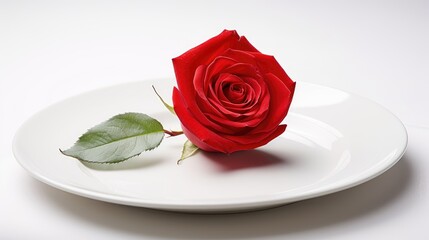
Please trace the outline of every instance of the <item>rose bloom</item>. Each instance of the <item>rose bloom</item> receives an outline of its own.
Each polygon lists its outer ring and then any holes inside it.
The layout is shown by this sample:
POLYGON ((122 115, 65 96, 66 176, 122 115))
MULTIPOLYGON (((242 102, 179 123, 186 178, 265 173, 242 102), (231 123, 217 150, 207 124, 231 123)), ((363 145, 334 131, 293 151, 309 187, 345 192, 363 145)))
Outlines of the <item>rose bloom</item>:
POLYGON ((250 44, 244 36, 239 36, 236 31, 225 30, 221 33, 198 46, 173 59, 173 63, 178 87, 173 89, 173 99, 174 109, 181 122, 184 133, 191 142, 201 149, 207 151, 228 153, 256 148, 266 144, 284 132, 287 124, 281 124, 289 109, 295 88, 295 84, 285 72, 273 56, 263 54, 250 44))

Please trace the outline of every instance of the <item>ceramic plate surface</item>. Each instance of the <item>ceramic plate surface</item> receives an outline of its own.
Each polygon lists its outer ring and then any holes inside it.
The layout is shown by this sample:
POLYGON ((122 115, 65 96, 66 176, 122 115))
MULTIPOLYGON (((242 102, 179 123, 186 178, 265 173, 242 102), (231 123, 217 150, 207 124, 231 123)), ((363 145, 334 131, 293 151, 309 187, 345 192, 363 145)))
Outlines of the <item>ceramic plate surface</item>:
POLYGON ((401 158, 407 146, 407 134, 402 122, 384 108, 366 99, 338 90, 308 83, 298 82, 292 106, 284 122, 288 124, 286 132, 268 144, 255 150, 239 152, 229 155, 199 152, 179 165, 175 164, 180 156, 185 137, 165 138, 159 148, 119 164, 85 165, 75 159, 63 156, 58 149, 67 149, 89 128, 117 114, 127 112, 142 112, 158 119, 166 129, 178 130, 180 126, 178 119, 167 111, 152 90, 154 84, 166 101, 171 98, 173 80, 154 80, 126 84, 100 89, 70 98, 47 108, 26 121, 16 133, 13 148, 16 159, 35 178, 56 188, 85 197, 115 203, 156 209, 191 212, 234 212, 267 208, 324 195, 346 189, 372 179, 390 168, 401 158))

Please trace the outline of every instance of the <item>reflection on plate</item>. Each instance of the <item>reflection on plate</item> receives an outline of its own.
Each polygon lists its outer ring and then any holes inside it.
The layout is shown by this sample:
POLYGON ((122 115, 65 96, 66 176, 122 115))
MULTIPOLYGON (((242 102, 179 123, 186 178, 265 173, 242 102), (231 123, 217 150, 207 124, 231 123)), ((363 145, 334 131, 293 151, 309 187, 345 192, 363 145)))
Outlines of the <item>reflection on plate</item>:
POLYGON ((158 209, 191 212, 235 212, 266 208, 324 195, 352 187, 376 177, 394 165, 404 153, 407 143, 407 133, 402 123, 392 114, 380 106, 366 99, 337 90, 298 81, 294 100, 289 114, 284 121, 289 125, 285 133, 265 146, 254 150, 235 153, 229 155, 199 152, 179 165, 176 164, 185 140, 183 136, 165 139, 159 148, 119 164, 85 165, 74 159, 61 155, 57 148, 68 148, 87 129, 116 114, 133 111, 145 113, 160 120, 166 129, 180 129, 180 122, 165 109, 151 89, 154 84, 166 100, 171 94, 173 81, 155 80, 126 84, 100 89, 65 100, 40 112, 28 120, 16 133, 13 148, 16 159, 35 178, 56 188, 82 196, 114 203, 158 209))

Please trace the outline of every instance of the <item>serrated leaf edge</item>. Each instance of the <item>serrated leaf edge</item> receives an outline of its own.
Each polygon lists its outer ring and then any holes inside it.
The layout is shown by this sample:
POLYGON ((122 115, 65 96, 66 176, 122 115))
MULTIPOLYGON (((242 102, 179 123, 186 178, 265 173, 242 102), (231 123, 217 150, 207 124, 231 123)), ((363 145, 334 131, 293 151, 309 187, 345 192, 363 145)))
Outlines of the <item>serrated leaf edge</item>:
POLYGON ((144 152, 152 151, 160 145, 164 138, 162 138, 158 145, 152 148, 148 149, 145 150, 139 153, 126 158, 122 160, 105 162, 99 162, 86 160, 79 157, 70 155, 65 153, 66 152, 60 149, 59 150, 62 154, 66 156, 71 157, 78 160, 82 162, 94 164, 115 164, 123 162, 130 159, 131 158, 141 155, 144 152))

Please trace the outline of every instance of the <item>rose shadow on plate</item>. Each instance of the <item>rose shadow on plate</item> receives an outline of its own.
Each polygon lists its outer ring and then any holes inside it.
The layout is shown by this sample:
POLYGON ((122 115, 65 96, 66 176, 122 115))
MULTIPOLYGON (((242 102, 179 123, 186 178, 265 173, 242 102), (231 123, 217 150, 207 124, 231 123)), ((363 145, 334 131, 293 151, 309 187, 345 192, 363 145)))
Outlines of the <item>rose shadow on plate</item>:
POLYGON ((266 167, 268 166, 288 163, 287 159, 277 156, 261 150, 247 150, 245 151, 241 151, 230 154, 215 153, 207 152, 201 152, 198 154, 202 154, 208 159, 220 166, 223 171, 233 171, 252 168, 266 167))

